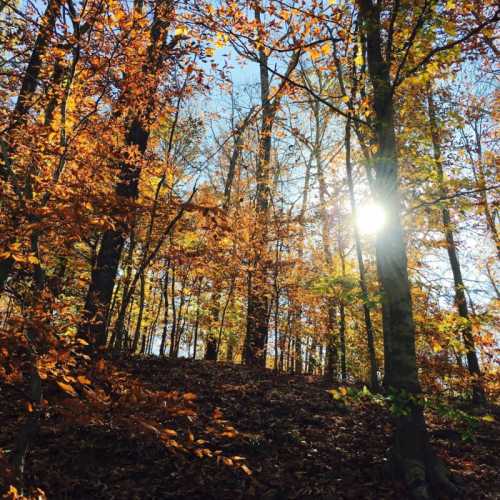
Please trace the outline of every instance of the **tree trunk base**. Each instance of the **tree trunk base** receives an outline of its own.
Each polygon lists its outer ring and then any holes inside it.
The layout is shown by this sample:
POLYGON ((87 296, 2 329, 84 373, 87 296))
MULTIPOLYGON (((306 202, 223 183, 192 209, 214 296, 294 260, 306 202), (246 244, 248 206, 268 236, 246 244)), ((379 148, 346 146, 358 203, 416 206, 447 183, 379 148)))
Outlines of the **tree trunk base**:
POLYGON ((420 409, 414 408, 411 415, 399 417, 395 435, 395 442, 390 453, 392 474, 395 479, 403 480, 408 488, 412 500, 431 500, 437 497, 442 498, 456 499, 462 497, 462 492, 446 466, 436 455, 429 441, 424 419, 420 409))

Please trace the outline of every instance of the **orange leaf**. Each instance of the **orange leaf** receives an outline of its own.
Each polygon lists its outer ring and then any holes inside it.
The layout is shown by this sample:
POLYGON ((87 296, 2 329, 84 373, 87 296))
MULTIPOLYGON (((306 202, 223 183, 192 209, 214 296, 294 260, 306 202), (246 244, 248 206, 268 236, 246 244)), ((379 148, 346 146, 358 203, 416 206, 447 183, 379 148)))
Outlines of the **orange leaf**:
POLYGON ((248 476, 252 475, 252 471, 249 467, 244 464, 242 466, 241 464, 241 469, 246 473, 244 474, 250 475, 248 476))
POLYGON ((74 388, 69 384, 67 384, 63 382, 57 382, 57 384, 63 391, 72 396, 76 396, 78 395, 74 388))
POLYGON ((82 375, 81 375, 77 377, 78 382, 83 385, 90 385, 91 383, 91 381, 86 377, 82 375))
POLYGON ((166 428, 162 430, 162 434, 166 435, 167 436, 177 436, 177 432, 175 430, 166 428))

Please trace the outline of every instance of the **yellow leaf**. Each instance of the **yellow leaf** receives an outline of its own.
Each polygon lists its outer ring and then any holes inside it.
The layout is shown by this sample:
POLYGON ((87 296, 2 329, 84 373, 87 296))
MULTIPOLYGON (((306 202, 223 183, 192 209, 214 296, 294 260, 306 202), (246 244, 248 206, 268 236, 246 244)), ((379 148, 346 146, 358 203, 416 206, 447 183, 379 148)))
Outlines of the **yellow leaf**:
POLYGON ((189 32, 188 28, 185 26, 178 26, 175 31, 175 35, 178 36, 184 36, 188 34, 189 32))
POLYGON ((227 43, 229 38, 227 34, 219 32, 218 34, 217 32, 215 44, 217 48, 223 48, 227 43))
POLYGON ((432 347, 432 348, 435 353, 439 353, 442 349, 442 347, 439 343, 435 342, 432 347))
POLYGON ((249 467, 244 464, 242 466, 241 464, 241 469, 246 473, 244 474, 250 475, 248 476, 252 475, 252 471, 249 467))
POLYGON ((493 415, 486 415, 482 417, 482 419, 483 421, 491 423, 495 422, 495 419, 493 415))
POLYGON ((9 490, 8 490, 6 495, 8 495, 6 498, 16 499, 19 498, 19 494, 17 488, 12 485, 10 485, 9 490))
POLYGON ((77 396, 77 392, 75 390, 70 384, 67 384, 63 382, 57 382, 57 384, 63 391, 72 396, 77 396))
POLYGON ((91 381, 86 377, 82 375, 81 375, 77 377, 78 382, 83 385, 90 385, 91 383, 91 381))
POLYGON ((323 55, 328 55, 330 52, 330 48, 328 43, 326 43, 321 45, 320 49, 323 55))
POLYGON ((342 96, 342 101, 346 103, 350 102, 349 101, 349 97, 347 96, 342 96))
POLYGON ((333 389, 326 391, 329 392, 335 400, 337 400, 341 399, 342 395, 336 389, 333 389))
POLYGON ((39 264, 40 261, 39 260, 35 255, 29 255, 27 259, 29 263, 34 264, 39 264))
POLYGON ((354 60, 355 65, 358 66, 358 67, 363 65, 364 61, 363 55, 362 53, 358 53, 354 60))

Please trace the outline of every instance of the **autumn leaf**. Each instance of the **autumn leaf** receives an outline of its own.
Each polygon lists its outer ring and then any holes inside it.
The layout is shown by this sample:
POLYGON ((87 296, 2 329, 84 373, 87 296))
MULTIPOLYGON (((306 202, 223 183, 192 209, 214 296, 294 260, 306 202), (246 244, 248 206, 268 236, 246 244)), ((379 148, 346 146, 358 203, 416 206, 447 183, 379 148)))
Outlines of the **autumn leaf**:
POLYGON ((252 475, 252 471, 246 464, 242 464, 240 467, 245 473, 245 474, 249 476, 252 475))
POLYGON ((78 394, 74 388, 71 385, 64 382, 57 381, 57 385, 66 393, 74 397, 78 396, 78 394))
POLYGON ((78 382, 83 385, 90 385, 91 383, 91 382, 86 376, 80 375, 77 377, 78 382))
POLYGON ((435 342, 432 345, 433 352, 438 353, 441 351, 442 351, 442 347, 439 343, 435 342))

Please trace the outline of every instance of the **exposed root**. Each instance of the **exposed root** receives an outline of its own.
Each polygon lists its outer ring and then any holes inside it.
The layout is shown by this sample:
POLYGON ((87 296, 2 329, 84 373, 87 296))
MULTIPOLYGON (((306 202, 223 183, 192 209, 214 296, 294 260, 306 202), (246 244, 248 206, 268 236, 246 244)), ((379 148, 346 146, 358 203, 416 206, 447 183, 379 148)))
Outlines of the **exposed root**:
POLYGON ((461 489, 455 484, 451 474, 446 466, 436 455, 428 440, 428 436, 421 410, 417 407, 413 407, 411 414, 398 419, 394 445, 391 451, 391 458, 393 473, 396 478, 404 480, 411 496, 415 500, 431 500, 437 497, 441 498, 444 496, 450 499, 462 498, 461 489))

